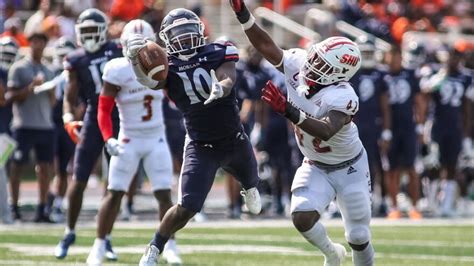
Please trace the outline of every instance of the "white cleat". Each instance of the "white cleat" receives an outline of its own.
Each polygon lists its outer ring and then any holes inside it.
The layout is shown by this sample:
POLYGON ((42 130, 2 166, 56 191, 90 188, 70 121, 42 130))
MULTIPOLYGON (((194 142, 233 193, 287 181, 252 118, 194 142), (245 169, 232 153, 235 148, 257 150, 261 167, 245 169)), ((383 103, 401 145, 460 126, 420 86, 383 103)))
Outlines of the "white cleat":
POLYGON ((177 248, 175 240, 169 240, 165 245, 162 254, 163 259, 170 265, 181 265, 182 263, 182 261, 179 255, 179 252, 177 248))
POLYGON ((336 243, 334 243, 335 253, 332 254, 328 256, 325 256, 325 259, 324 266, 340 266, 344 260, 344 259, 347 254, 347 252, 344 246, 340 244, 336 243))
POLYGON ((152 245, 148 245, 146 249, 144 254, 141 258, 139 264, 139 266, 156 266, 156 265, 158 262, 159 255, 159 251, 158 248, 152 245))
POLYGON ((261 211, 262 207, 261 202, 260 195, 256 187, 249 188, 251 189, 241 191, 241 195, 244 197, 244 201, 250 213, 255 214, 259 214, 261 211))
POLYGON ((101 245, 98 245, 98 243, 94 243, 94 244, 90 252, 86 261, 87 265, 90 266, 102 266, 103 259, 105 255, 106 251, 105 248, 105 244, 103 241, 101 245))

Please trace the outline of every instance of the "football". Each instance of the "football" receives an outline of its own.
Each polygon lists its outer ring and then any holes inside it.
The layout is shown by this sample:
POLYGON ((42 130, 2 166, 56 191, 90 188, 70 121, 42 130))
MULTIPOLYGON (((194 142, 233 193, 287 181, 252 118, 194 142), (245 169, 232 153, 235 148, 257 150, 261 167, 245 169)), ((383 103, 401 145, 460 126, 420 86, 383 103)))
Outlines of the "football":
POLYGON ((146 46, 139 50, 138 55, 138 61, 144 73, 150 78, 157 81, 162 81, 166 79, 168 72, 168 60, 166 51, 163 49, 156 43, 152 41, 147 41, 146 46))

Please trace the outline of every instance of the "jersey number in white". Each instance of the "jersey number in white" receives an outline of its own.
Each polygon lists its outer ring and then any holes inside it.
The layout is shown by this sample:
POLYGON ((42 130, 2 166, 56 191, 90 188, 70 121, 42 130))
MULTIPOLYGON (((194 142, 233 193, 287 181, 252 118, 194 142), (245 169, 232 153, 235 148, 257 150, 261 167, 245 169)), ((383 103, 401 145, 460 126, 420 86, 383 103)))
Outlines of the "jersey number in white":
POLYGON ((464 88, 462 84, 458 82, 445 82, 442 86, 440 90, 440 94, 441 98, 440 102, 444 105, 450 105, 453 107, 459 107, 461 104, 461 99, 463 95, 464 91, 464 88))
POLYGON ((89 70, 90 72, 96 88, 96 93, 99 94, 101 90, 103 82, 102 79, 103 70, 107 61, 105 61, 98 64, 95 64, 89 65, 89 70))
POLYGON ((209 93, 206 92, 203 87, 202 80, 206 82, 207 87, 210 88, 211 86, 212 79, 209 73, 205 69, 201 68, 197 68, 192 72, 191 77, 185 72, 177 72, 178 76, 182 79, 184 88, 186 93, 190 100, 190 104, 195 104, 201 102, 201 101, 198 95, 205 99, 209 98, 209 93))

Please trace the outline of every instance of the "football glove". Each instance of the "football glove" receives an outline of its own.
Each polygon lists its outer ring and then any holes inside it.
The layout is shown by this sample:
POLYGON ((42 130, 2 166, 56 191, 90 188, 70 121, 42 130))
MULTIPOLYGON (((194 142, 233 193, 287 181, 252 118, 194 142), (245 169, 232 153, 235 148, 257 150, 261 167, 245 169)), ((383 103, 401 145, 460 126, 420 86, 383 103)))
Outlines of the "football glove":
POLYGON ((251 15, 245 4, 244 0, 229 0, 230 4, 237 16, 237 18, 241 24, 245 24, 250 19, 250 15, 251 15))
POLYGON ((106 141, 105 145, 107 152, 112 156, 116 156, 120 154, 121 148, 121 147, 118 140, 114 138, 110 138, 106 141))
POLYGON ((210 74, 211 74, 212 82, 210 95, 209 98, 203 103, 206 105, 214 101, 215 100, 220 98, 223 97, 224 93, 222 86, 219 82, 215 74, 215 73, 214 69, 211 69, 210 74))
POLYGON ((82 128, 83 124, 83 122, 81 121, 72 121, 64 123, 64 127, 67 133, 73 142, 76 144, 79 142, 80 138, 80 129, 82 128))
POLYGON ((146 44, 146 40, 143 35, 136 34, 134 35, 133 35, 128 39, 126 43, 127 47, 127 56, 131 61, 135 61, 138 53, 140 49, 142 49, 146 44))
POLYGON ((266 83, 266 85, 262 90, 262 94, 261 99, 269 105, 274 111, 290 120, 292 122, 297 125, 301 124, 306 118, 304 113, 299 110, 287 102, 287 100, 281 91, 275 86, 271 80, 266 83))

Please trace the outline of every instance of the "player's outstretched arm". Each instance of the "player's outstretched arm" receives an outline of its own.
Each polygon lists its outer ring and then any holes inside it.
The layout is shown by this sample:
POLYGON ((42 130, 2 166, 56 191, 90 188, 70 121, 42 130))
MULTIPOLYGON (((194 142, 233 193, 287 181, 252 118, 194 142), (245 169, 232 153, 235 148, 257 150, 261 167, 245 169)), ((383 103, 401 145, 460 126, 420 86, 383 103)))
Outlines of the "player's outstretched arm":
POLYGON ((108 82, 104 81, 103 87, 99 97, 98 110, 97 121, 102 135, 105 142, 105 146, 107 150, 110 155, 115 156, 120 153, 120 146, 118 140, 113 137, 112 112, 115 105, 115 99, 118 92, 120 88, 119 87, 108 82))
POLYGON ((326 116, 320 119, 307 118, 304 112, 300 111, 289 103, 288 103, 286 98, 278 88, 269 80, 262 91, 262 100, 268 104, 276 112, 282 115, 288 119, 294 124, 309 134, 322 140, 327 141, 333 136, 350 120, 350 116, 342 112, 333 110, 328 112, 326 116))
POLYGON ((236 14, 237 18, 241 24, 244 31, 252 45, 263 55, 263 57, 276 67, 278 69, 282 72, 283 55, 283 51, 272 39, 267 32, 262 29, 256 22, 255 24, 255 19, 245 5, 244 0, 230 0, 230 4, 236 14))
POLYGON ((148 77, 143 71, 139 64, 137 56, 140 49, 142 49, 146 44, 146 38, 141 35, 137 34, 132 36, 128 39, 126 43, 127 49, 127 57, 130 61, 132 65, 132 68, 137 78, 137 81, 143 85, 151 89, 156 90, 164 88, 166 82, 159 82, 148 77))
POLYGON ((215 71, 212 69, 210 73, 212 80, 211 90, 209 98, 203 103, 206 105, 217 99, 224 97, 230 94, 234 84, 236 77, 235 62, 227 62, 223 64, 215 71))

